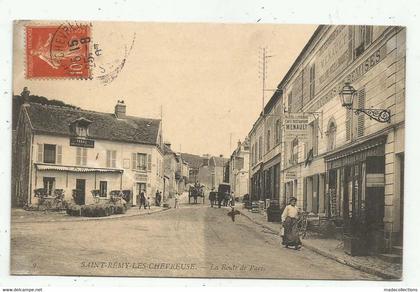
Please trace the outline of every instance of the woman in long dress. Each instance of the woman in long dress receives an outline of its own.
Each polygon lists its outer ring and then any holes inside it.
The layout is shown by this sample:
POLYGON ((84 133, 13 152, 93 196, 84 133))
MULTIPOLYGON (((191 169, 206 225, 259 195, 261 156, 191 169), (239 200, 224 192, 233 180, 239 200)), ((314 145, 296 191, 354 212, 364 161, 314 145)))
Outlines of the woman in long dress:
POLYGON ((286 206, 282 214, 282 219, 284 231, 283 241, 282 243, 286 248, 290 246, 294 246, 296 250, 300 249, 302 244, 299 237, 298 230, 298 209, 296 206, 297 199, 295 197, 291 197, 289 201, 289 205, 286 206))

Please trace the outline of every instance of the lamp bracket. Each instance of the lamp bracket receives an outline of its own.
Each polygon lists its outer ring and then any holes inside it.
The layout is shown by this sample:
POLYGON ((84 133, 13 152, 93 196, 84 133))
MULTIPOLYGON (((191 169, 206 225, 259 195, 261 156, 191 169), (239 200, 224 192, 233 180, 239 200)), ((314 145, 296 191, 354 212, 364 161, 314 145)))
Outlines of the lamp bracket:
POLYGON ((357 114, 363 113, 370 117, 370 118, 382 123, 391 123, 391 114, 389 110, 385 109, 378 109, 368 108, 366 109, 360 108, 358 109, 353 109, 356 115, 357 114))

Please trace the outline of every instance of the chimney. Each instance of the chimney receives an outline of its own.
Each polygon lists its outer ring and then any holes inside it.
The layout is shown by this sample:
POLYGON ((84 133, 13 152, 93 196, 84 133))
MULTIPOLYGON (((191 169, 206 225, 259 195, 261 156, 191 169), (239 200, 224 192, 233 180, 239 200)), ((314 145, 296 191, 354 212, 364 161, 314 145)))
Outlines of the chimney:
POLYGON ((171 143, 167 141, 164 143, 170 150, 171 148, 171 143))
POLYGON ((222 158, 223 158, 223 154, 220 154, 219 157, 222 158))
POLYGON ((118 100, 116 105, 115 108, 115 114, 117 117, 118 118, 125 118, 126 116, 126 105, 124 104, 124 100, 118 100))

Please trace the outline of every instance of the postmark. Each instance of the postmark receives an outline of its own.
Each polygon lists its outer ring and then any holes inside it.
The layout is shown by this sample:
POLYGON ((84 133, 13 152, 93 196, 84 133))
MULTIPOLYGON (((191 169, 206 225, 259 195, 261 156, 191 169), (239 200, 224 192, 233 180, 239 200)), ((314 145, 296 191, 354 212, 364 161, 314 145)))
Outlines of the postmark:
POLYGON ((28 25, 26 28, 26 78, 30 79, 35 78, 46 78, 91 79, 91 65, 93 62, 93 53, 91 53, 91 27, 89 24, 71 23, 64 23, 57 25, 44 25, 40 26, 34 25, 28 25))

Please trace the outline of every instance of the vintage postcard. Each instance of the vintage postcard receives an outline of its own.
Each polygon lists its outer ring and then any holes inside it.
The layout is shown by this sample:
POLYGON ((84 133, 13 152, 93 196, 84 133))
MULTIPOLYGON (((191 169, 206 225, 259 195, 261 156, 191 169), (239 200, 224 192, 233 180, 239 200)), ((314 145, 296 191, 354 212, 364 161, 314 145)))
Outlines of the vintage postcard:
POLYGON ((74 21, 14 21, 13 77, 11 275, 58 275, 103 276, 367 280, 402 280, 403 240, 406 28, 393 26, 179 23, 95 22, 74 21))

